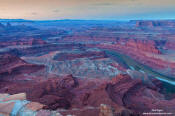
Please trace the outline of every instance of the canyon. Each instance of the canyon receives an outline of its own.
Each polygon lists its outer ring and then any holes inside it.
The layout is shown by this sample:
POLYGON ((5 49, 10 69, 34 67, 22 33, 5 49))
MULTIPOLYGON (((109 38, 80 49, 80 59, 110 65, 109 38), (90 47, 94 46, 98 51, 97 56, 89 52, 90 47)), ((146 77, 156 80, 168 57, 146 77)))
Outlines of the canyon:
POLYGON ((175 46, 175 20, 155 20, 111 21, 71 20, 45 21, 31 21, 19 22, 14 20, 13 22, 6 21, 0 22, 0 115, 4 116, 8 115, 21 116, 31 115, 32 116, 89 116, 139 116, 148 113, 158 113, 152 109, 159 109, 163 113, 174 114, 175 96, 175 46))

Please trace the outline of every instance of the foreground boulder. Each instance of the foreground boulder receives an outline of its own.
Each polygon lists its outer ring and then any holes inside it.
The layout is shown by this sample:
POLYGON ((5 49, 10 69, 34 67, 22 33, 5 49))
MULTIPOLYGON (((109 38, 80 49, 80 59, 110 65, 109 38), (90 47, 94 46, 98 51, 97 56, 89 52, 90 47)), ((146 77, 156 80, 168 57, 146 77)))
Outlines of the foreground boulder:
POLYGON ((71 102, 74 96, 74 94, 70 91, 77 86, 78 86, 78 81, 77 83, 76 78, 72 77, 72 75, 68 75, 68 76, 58 78, 54 78, 46 80, 43 80, 36 82, 29 81, 25 82, 2 82, 2 86, 3 84, 5 87, 1 86, 3 87, 0 89, 1 92, 5 92, 11 94, 15 94, 24 92, 25 94, 26 92, 26 99, 30 101, 37 102, 38 102, 47 106, 43 107, 46 109, 50 109, 55 110, 58 108, 63 108, 67 109, 71 107, 71 102))
POLYGON ((99 116, 114 116, 114 114, 113 110, 110 106, 103 104, 101 104, 100 107, 100 111, 99 116))
POLYGON ((19 94, 10 95, 8 94, 0 94, 0 116, 42 116, 46 115, 49 116, 53 115, 51 116, 63 116, 58 112, 44 110, 41 109, 43 109, 45 105, 41 104, 37 102, 31 102, 25 99, 27 98, 25 98, 26 94, 25 93, 21 93, 19 94), (44 113, 44 115, 42 114, 44 113))

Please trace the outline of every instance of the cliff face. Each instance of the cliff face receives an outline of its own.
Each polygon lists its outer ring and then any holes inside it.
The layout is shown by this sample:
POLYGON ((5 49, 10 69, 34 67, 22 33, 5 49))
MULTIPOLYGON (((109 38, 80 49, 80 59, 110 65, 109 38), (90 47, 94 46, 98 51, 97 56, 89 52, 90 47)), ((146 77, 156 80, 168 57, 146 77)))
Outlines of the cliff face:
MULTIPOLYGON (((161 58, 162 53, 161 52, 157 47, 156 43, 152 40, 133 40, 131 39, 127 40, 119 39, 116 44, 102 44, 96 45, 100 48, 104 48, 113 50, 117 51, 121 53, 123 53, 133 58, 138 61, 151 67, 159 69, 164 68, 168 66, 167 64, 169 64, 170 67, 171 65, 173 69, 174 65, 174 64, 168 61, 161 58)), ((92 47, 91 44, 90 46, 92 47)))
POLYGON ((157 54, 161 54, 160 50, 158 50, 154 41, 152 40, 128 40, 127 42, 126 40, 125 47, 128 47, 126 48, 130 49, 134 51, 143 52, 147 52, 157 54))
POLYGON ((18 40, 14 40, 5 42, 1 42, 0 45, 1 46, 5 47, 12 46, 16 46, 29 45, 29 46, 36 45, 43 45, 48 44, 46 42, 41 39, 35 38, 30 38, 24 39, 25 38, 18 40))
POLYGON ((71 75, 66 75, 68 76, 64 76, 57 78, 44 79, 37 81, 33 81, 33 84, 29 81, 23 82, 23 83, 16 81, 13 82, 1 81, 0 92, 10 93, 11 94, 22 93, 26 93, 26 99, 33 102, 38 102, 44 105, 42 109, 50 109, 54 110, 60 108, 68 109, 70 110, 57 110, 62 114, 66 115, 72 113, 78 116, 82 116, 83 112, 87 112, 85 116, 90 114, 94 116, 97 116, 102 113, 99 108, 104 104, 110 105, 108 106, 115 109, 110 112, 116 114, 126 111, 132 114, 141 114, 146 111, 150 111, 155 108, 158 107, 165 111, 174 112, 174 106, 175 104, 174 99, 166 100, 163 94, 160 93, 156 90, 160 88, 151 88, 143 84, 141 80, 137 79, 133 80, 130 76, 126 75, 119 75, 111 80, 101 79, 86 79, 76 78, 71 75), (168 104, 169 107, 163 107, 168 104), (91 106, 91 109, 86 108, 91 106), (74 109, 75 109, 76 107, 76 111, 70 109, 74 109))
POLYGON ((136 21, 136 27, 147 27, 151 28, 156 27, 171 27, 175 26, 175 22, 173 21, 157 21, 159 20, 155 21, 157 20, 153 21, 149 20, 151 21, 136 21))
POLYGON ((55 56, 53 59, 57 61, 72 60, 83 58, 88 58, 93 60, 98 59, 104 59, 108 57, 106 56, 105 52, 99 51, 88 51, 84 53, 79 52, 81 53, 61 53, 55 56))
POLYGON ((10 70, 13 68, 21 65, 25 65, 26 64, 25 61, 24 61, 17 57, 9 54, 2 54, 4 55, 0 55, 0 72, 2 72, 10 70))
POLYGON ((0 55, 0 77, 1 75, 0 79, 11 79, 9 80, 13 79, 17 79, 15 78, 18 77, 23 78, 23 76, 25 77, 24 75, 30 74, 44 69, 44 66, 42 65, 36 65, 27 63, 23 60, 16 56, 14 56, 10 54, 2 54, 4 55, 0 55))

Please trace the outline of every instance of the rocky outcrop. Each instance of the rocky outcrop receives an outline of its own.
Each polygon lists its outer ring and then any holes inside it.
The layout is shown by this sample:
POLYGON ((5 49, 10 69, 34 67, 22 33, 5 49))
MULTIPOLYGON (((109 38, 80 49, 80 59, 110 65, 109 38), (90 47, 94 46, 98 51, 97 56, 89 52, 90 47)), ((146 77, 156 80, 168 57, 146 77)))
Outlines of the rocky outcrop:
MULTIPOLYGON (((150 111, 155 108, 160 108, 165 111, 170 111, 168 112, 174 113, 174 99, 168 100, 164 97, 164 94, 160 93, 157 89, 153 89, 146 85, 142 83, 142 80, 138 79, 133 80, 130 76, 126 75, 119 75, 111 80, 99 79, 84 79, 72 77, 73 76, 69 75, 68 76, 46 79, 34 82, 32 81, 23 82, 19 81, 11 82, 0 82, 1 86, 0 88, 0 92, 12 94, 22 93, 26 93, 26 99, 29 101, 35 102, 26 106, 31 109, 34 110, 39 108, 43 105, 42 109, 53 110, 58 110, 62 115, 75 114, 78 116, 81 116, 85 111, 88 115, 92 114, 95 116, 103 115, 101 116, 110 115, 119 115, 124 114, 131 115, 142 114, 143 112, 150 111), (168 105, 168 108, 163 106, 168 105), (66 110, 59 110, 61 108, 66 110), (104 103, 106 105, 100 105, 104 103)), ((7 101, 11 99, 5 100, 7 101)))
POLYGON ((17 66, 26 64, 25 61, 24 61, 17 57, 10 54, 4 54, 0 55, 0 72, 3 72, 9 70, 14 67, 17 66))
POLYGON ((28 56, 26 57, 22 57, 24 60, 33 64, 41 64, 46 66, 47 68, 46 72, 48 73, 52 73, 58 75, 72 74, 74 76, 84 78, 90 77, 91 78, 100 78, 113 77, 119 73, 122 67, 116 62, 106 56, 105 52, 102 51, 97 49, 94 50, 86 49, 83 47, 84 50, 80 49, 81 50, 63 50, 63 52, 57 51, 48 53, 40 56, 32 57, 28 56))
MULTIPOLYGON (((175 62, 171 57, 169 60, 168 56, 165 55, 165 57, 163 54, 156 46, 153 40, 153 43, 148 41, 145 44, 143 40, 141 43, 143 44, 140 44, 140 40, 127 40, 129 41, 124 41, 114 44, 101 44, 95 45, 100 48, 101 48, 115 51, 128 56, 132 58, 140 63, 148 66, 156 70, 162 72, 160 71, 165 70, 169 68, 174 69, 175 67, 175 62), (138 43, 136 42, 138 41, 138 43)), ((92 46, 93 45, 89 46, 92 47, 92 46)), ((171 73, 173 72, 168 72, 171 73)))
POLYGON ((154 41, 148 40, 129 40, 125 43, 125 47, 129 47, 127 48, 134 51, 143 52, 147 52, 156 54, 160 54, 161 53, 160 50, 158 50, 154 41))
POLYGON ((26 82, 22 83, 14 82, 9 85, 5 82, 4 84, 7 84, 6 87, 1 89, 2 92, 6 92, 11 94, 22 93, 20 92, 25 92, 29 101, 39 102, 45 105, 44 109, 50 109, 54 110, 58 108, 66 108, 66 109, 71 107, 71 105, 70 103, 73 98, 73 94, 71 91, 73 88, 78 86, 78 83, 75 78, 70 75, 71 76, 67 76, 60 79, 58 78, 53 79, 49 79, 45 81, 44 80, 40 82, 30 83, 32 82, 26 82), (20 87, 23 86, 23 88, 20 87))
POLYGON ((24 39, 26 38, 22 38, 18 40, 14 40, 6 42, 1 42, 0 45, 4 47, 13 46, 25 46, 40 45, 46 45, 47 43, 43 40, 39 38, 28 38, 24 39))
POLYGON ((113 101, 122 106, 124 105, 122 100, 123 100, 124 95, 128 92, 129 89, 133 87, 138 85, 138 84, 142 82, 139 80, 132 80, 132 78, 130 76, 126 75, 120 75, 115 78, 113 80, 111 84, 107 84, 106 90, 109 95, 109 96, 113 101))
POLYGON ((104 53, 106 52, 100 51, 89 51, 85 52, 81 53, 82 52, 78 53, 61 53, 55 56, 53 59, 58 61, 73 60, 80 58, 88 58, 92 60, 101 59, 107 58, 106 54, 104 53))
POLYGON ((29 101, 26 100, 25 93, 21 93, 19 94, 15 94, 11 95, 5 94, 0 94, 0 115, 3 116, 20 116, 18 115, 23 116, 28 116, 26 115, 33 116, 45 116, 45 115, 49 116, 53 115, 51 116, 62 116, 59 112, 43 110, 44 105, 37 102, 33 102, 29 101), (5 99, 6 99, 6 101, 2 100, 5 99))
POLYGON ((168 20, 170 21, 166 20, 168 21, 166 21, 152 20, 148 21, 136 21, 136 27, 147 27, 151 28, 156 27, 171 27, 175 26, 175 22, 173 21, 168 20))
POLYGON ((99 116, 114 116, 114 111, 113 110, 110 106, 103 104, 101 104, 100 107, 100 111, 99 116))
POLYGON ((36 65, 27 63, 23 60, 16 56, 9 54, 3 54, 1 55, 0 56, 0 73, 1 79, 0 77, 1 81, 3 79, 7 80, 8 79, 15 79, 13 78, 17 79, 16 77, 20 75, 24 75, 31 74, 35 72, 43 70, 45 67, 42 65, 36 65))

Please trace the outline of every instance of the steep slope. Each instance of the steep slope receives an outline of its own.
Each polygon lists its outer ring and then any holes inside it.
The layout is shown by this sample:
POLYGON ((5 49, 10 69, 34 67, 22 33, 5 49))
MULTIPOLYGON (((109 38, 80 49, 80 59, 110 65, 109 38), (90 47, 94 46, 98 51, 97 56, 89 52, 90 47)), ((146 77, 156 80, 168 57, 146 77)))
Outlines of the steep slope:
POLYGON ((3 54, 1 55, 0 56, 0 74, 1 78, 0 79, 6 79, 4 80, 11 79, 18 79, 17 77, 22 78, 29 77, 24 75, 29 75, 33 73, 44 69, 44 66, 42 65, 36 65, 27 63, 23 60, 19 58, 16 56, 15 56, 8 54, 3 54))
MULTIPOLYGON (((42 109, 49 109, 55 110, 60 113, 64 115, 73 114, 79 116, 81 116, 84 112, 88 113, 83 115, 88 116, 88 115, 99 116, 99 109, 102 104, 106 104, 115 109, 113 112, 115 115, 120 114, 124 111, 128 113, 128 115, 131 114, 137 115, 136 114, 142 115, 144 111, 145 112, 151 112, 152 109, 159 108, 165 112, 174 113, 174 107, 175 103, 174 100, 175 98, 173 97, 169 100, 164 97, 166 96, 158 91, 160 89, 156 84, 156 89, 154 86, 153 88, 142 83, 141 79, 133 79, 127 75, 119 75, 111 80, 107 79, 88 79, 76 78, 71 75, 67 75, 69 76, 64 76, 56 78, 44 79, 37 81, 33 82, 29 81, 22 82, 18 81, 14 82, 1 81, 0 92, 3 92, 13 94, 22 93, 26 93, 27 100, 35 102, 39 102, 45 105, 42 109), (59 108, 63 108, 66 110, 59 110, 59 108)), ((161 82, 156 80, 154 81, 161 82)))

